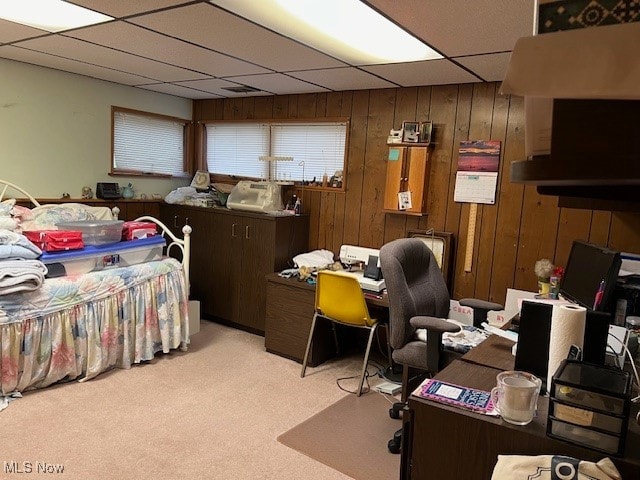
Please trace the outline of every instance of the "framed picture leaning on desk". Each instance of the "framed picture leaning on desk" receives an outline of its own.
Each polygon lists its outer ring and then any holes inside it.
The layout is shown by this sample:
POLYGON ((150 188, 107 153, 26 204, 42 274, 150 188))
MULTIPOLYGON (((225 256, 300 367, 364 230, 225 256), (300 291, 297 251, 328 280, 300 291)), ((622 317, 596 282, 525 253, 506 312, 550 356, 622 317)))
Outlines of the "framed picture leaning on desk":
POLYGON ((424 242, 433 253, 439 266, 442 271, 447 288, 451 291, 452 261, 454 257, 453 249, 454 245, 453 236, 452 232, 443 232, 430 230, 409 230, 406 237, 413 238, 418 238, 424 242))

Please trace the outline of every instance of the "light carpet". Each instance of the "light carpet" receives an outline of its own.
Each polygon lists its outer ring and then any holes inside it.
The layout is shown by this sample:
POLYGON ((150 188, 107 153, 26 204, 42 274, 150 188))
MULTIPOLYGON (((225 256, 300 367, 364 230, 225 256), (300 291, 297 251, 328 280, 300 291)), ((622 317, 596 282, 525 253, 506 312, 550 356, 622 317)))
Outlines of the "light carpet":
MULTIPOLYGON (((193 337, 189 351, 157 356, 153 361, 125 370, 115 369, 85 383, 72 382, 26 393, 0 413, 0 479, 25 478, 16 469, 33 468, 28 478, 52 478, 51 474, 34 472, 38 465, 62 465, 65 473, 53 476, 68 479, 141 479, 145 478, 210 479, 347 480, 349 476, 277 442, 277 437, 346 396, 335 384, 335 378, 359 374, 361 354, 329 362, 308 370, 307 377, 300 379, 300 364, 266 352, 264 348, 264 338, 203 320, 201 331, 193 337)), ((390 432, 371 445, 383 447, 390 432)), ((357 384, 355 380, 342 386, 354 390, 357 384)), ((381 397, 374 392, 362 398, 381 397)), ((375 416, 386 417, 385 409, 375 416)))
POLYGON ((372 392, 358 397, 350 394, 277 438, 280 442, 357 480, 386 480, 399 478, 400 456, 389 453, 387 449, 387 442, 401 425, 401 421, 391 419, 388 414, 389 402, 378 393, 372 392))

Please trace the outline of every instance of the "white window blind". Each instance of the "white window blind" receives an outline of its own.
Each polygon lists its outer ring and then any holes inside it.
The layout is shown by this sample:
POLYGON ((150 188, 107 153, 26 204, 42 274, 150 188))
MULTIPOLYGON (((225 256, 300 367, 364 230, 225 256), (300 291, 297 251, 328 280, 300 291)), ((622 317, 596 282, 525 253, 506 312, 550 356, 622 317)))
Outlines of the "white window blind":
POLYGON ((208 169, 211 173, 259 178, 269 178, 269 168, 272 180, 311 181, 315 177, 317 181, 321 181, 324 174, 330 177, 338 170, 344 170, 346 135, 346 122, 312 122, 288 123, 212 123, 206 125, 207 139, 206 153, 208 169), (258 160, 260 156, 281 157, 293 157, 293 161, 278 161, 274 166, 272 162, 258 160))
POLYGON ((259 156, 269 155, 269 125, 253 123, 224 123, 222 124, 206 124, 207 152, 207 163, 209 172, 217 174, 230 175, 258 178, 266 178, 268 171, 268 166, 265 162, 259 161, 259 156))
POLYGON ((113 115, 114 124, 113 143, 113 172, 118 173, 147 173, 177 176, 185 176, 185 127, 186 121, 182 122, 169 117, 163 118, 158 116, 114 110, 113 115))
POLYGON ((315 177, 317 181, 321 181, 324 175, 331 177, 335 172, 344 168, 346 127, 346 123, 311 123, 307 124, 272 124, 271 155, 276 156, 293 156, 293 161, 278 162, 277 169, 278 176, 286 179, 311 181, 315 177))

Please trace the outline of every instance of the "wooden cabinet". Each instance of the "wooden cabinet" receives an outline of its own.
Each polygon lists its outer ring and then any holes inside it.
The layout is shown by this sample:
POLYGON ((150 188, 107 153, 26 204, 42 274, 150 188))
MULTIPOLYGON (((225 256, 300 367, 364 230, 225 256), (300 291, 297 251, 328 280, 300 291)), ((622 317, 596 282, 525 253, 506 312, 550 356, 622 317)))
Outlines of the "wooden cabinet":
POLYGON ((387 166, 384 201, 383 207, 385 211, 419 215, 426 212, 430 166, 429 162, 430 146, 394 146, 389 146, 389 154, 387 162, 387 166), (409 192, 411 201, 411 208, 400 208, 398 194, 401 192, 409 192))
MULTIPOLYGON (((186 223, 192 227, 191 239, 190 278, 190 298, 202 301, 207 295, 206 286, 213 274, 211 257, 210 252, 212 239, 215 233, 209 216, 205 210, 175 205, 162 205, 160 212, 160 218, 172 231, 175 235, 182 237, 182 228, 186 223)), ((172 255, 179 252, 175 251, 172 255)))
POLYGON ((233 211, 222 208, 209 208, 169 205, 163 205, 161 217, 171 226, 181 226, 186 222, 192 226, 191 297, 201 301, 201 313, 206 318, 212 318, 263 335, 265 327, 266 289, 265 275, 287 268, 294 255, 308 250, 308 216, 275 216, 233 211))

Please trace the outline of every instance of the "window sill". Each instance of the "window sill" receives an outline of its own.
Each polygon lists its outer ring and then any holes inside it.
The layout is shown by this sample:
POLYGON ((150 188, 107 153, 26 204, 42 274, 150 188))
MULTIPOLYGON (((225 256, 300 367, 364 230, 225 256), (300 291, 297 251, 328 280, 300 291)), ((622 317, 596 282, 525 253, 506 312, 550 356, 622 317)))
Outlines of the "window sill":
POLYGON ((336 187, 312 186, 306 185, 296 184, 291 187, 301 191, 303 190, 310 191, 330 192, 335 193, 346 193, 346 189, 343 187, 336 187))
POLYGON ((157 178, 169 179, 174 178, 190 178, 190 176, 173 176, 169 174, 165 174, 148 172, 121 172, 115 171, 108 174, 111 177, 134 177, 157 178))

